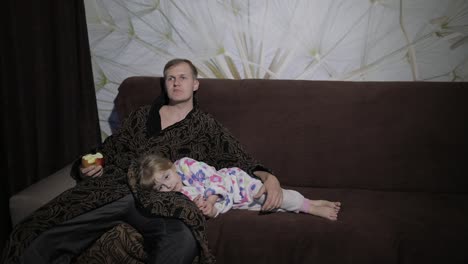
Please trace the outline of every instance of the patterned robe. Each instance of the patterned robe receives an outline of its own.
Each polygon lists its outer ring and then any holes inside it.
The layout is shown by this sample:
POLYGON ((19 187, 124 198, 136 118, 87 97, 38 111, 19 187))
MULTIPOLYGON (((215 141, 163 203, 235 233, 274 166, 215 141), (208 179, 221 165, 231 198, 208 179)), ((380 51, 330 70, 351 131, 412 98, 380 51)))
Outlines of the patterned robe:
MULTIPOLYGON (((215 260, 209 249, 205 232, 206 227, 205 218, 193 203, 181 193, 145 191, 141 189, 137 183, 136 162, 140 156, 146 153, 158 153, 174 161, 186 156, 212 164, 217 167, 238 167, 252 174, 256 170, 267 170, 245 152, 240 144, 221 124, 195 106, 185 119, 161 131, 159 110, 165 102, 159 98, 152 106, 143 106, 128 117, 119 131, 106 139, 98 151, 104 154, 106 164, 101 177, 78 181, 76 186, 64 192, 17 225, 12 232, 3 252, 2 263, 19 263, 19 257, 32 241, 44 231, 62 222, 119 199, 131 192, 140 207, 156 216, 169 217, 181 219, 191 230, 201 249, 200 257, 195 260, 201 263, 213 263, 215 260)), ((145 257, 143 250, 141 235, 129 225, 123 224, 105 233, 94 245, 75 260, 76 263, 142 263, 145 257)), ((76 176, 78 166, 73 170, 76 176)))

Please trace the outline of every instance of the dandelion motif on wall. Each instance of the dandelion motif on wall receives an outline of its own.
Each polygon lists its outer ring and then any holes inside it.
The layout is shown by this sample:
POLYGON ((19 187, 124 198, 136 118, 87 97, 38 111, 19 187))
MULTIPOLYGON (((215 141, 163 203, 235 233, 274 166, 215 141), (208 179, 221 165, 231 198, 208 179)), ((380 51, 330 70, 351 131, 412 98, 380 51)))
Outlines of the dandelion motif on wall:
POLYGON ((179 57, 191 59, 199 70, 201 78, 238 78, 375 81, 468 81, 468 0, 326 0, 205 0, 201 1, 185 0, 130 0, 85 0, 88 29, 101 130, 104 137, 111 134, 110 117, 119 84, 127 77, 138 75, 161 76, 164 64, 172 58, 179 57))

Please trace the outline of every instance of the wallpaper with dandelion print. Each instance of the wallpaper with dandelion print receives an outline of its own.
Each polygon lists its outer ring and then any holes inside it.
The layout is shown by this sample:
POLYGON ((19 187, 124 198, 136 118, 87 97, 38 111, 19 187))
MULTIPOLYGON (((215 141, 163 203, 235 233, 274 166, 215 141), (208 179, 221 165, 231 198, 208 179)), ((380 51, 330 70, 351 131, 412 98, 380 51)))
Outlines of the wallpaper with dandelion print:
POLYGON ((137 75, 161 76, 164 64, 172 58, 181 57, 191 59, 199 70, 201 78, 243 78, 378 81, 409 81, 414 80, 437 81, 468 81, 468 0, 250 0, 85 0, 86 13, 101 127, 104 136, 111 134, 109 119, 118 86, 126 77, 137 75))

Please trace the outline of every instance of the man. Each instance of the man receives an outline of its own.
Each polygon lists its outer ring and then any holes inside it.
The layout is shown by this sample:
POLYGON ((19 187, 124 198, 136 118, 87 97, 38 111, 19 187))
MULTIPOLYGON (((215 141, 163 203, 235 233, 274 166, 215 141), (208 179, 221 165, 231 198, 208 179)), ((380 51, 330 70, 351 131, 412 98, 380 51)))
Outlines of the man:
MULTIPOLYGON (((157 99, 153 105, 143 107, 131 114, 119 131, 105 140, 98 150, 105 155, 106 165, 79 168, 76 187, 60 196, 22 225, 28 227, 37 227, 34 234, 40 234, 37 238, 30 236, 27 242, 19 242, 20 238, 13 235, 10 241, 10 250, 5 257, 11 259, 15 252, 22 255, 21 260, 25 263, 67 263, 80 254, 109 229, 123 222, 129 223, 143 235, 145 250, 148 254, 147 263, 192 263, 200 247, 200 261, 210 263, 213 259, 209 252, 204 231, 204 218, 193 203, 176 193, 162 193, 146 192, 139 189, 133 163, 144 153, 158 153, 172 160, 187 156, 221 167, 237 166, 261 179, 264 185, 257 195, 268 194, 262 209, 266 211, 278 208, 282 201, 282 193, 278 179, 246 153, 243 149, 227 130, 209 115, 201 111, 197 106, 194 94, 198 89, 197 70, 189 60, 176 59, 168 62, 164 68, 165 88, 162 96, 157 99), (23 253, 14 243, 31 243, 23 253), (43 214, 51 215, 44 220, 43 214)), ((105 255, 111 252, 99 252, 105 255)))

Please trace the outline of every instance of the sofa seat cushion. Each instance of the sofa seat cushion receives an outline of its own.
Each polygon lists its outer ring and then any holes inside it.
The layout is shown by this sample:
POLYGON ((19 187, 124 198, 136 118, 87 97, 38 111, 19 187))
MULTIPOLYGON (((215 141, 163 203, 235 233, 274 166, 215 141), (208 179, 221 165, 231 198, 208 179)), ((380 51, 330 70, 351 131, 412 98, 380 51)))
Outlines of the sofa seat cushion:
POLYGON ((72 165, 71 163, 65 167, 46 178, 43 179, 14 195, 9 200, 9 206, 12 225, 16 225, 36 210, 44 205, 64 191, 76 185, 76 183, 74 179, 70 177, 70 172, 72 165))
POLYGON ((428 263, 438 263, 451 258, 456 262, 467 255, 460 251, 460 246, 468 243, 467 232, 466 225, 461 222, 468 217, 468 200, 466 195, 375 191, 350 189, 292 188, 299 191, 307 197, 314 199, 325 199, 341 201, 343 205, 337 222, 305 214, 281 213, 260 215, 257 211, 234 210, 208 221, 208 235, 210 246, 220 263, 247 263, 253 259, 258 259, 260 263, 408 263, 423 259, 428 263), (434 245, 439 245, 440 251, 434 252, 434 245), (434 215, 434 211, 440 212, 434 215))

